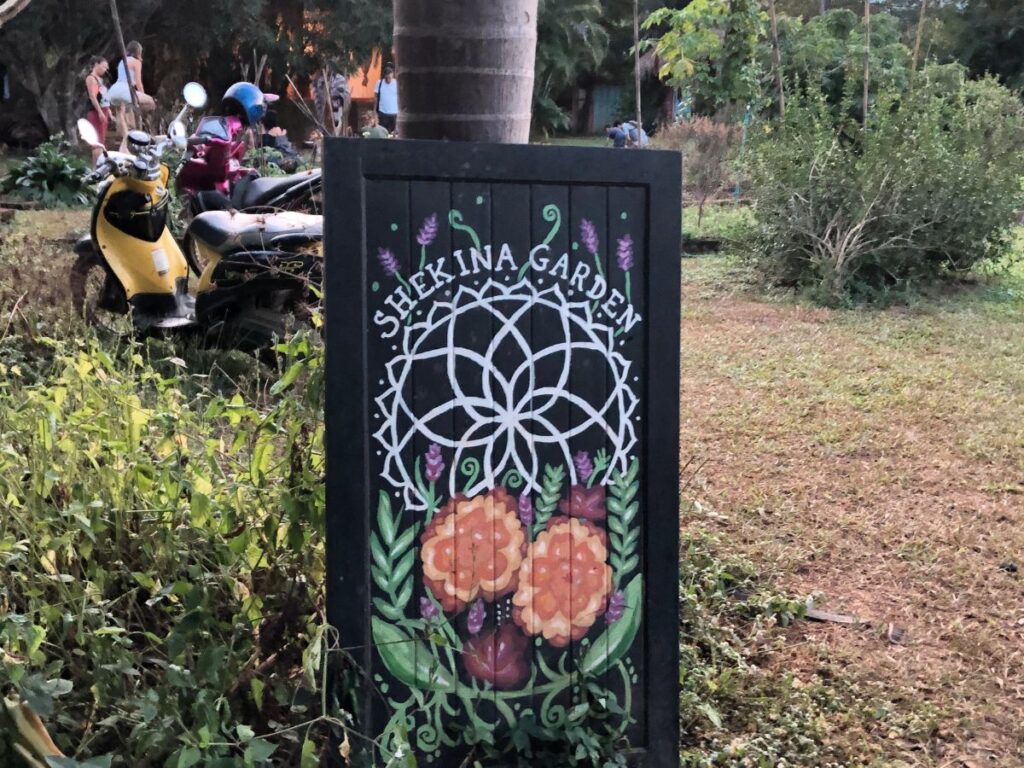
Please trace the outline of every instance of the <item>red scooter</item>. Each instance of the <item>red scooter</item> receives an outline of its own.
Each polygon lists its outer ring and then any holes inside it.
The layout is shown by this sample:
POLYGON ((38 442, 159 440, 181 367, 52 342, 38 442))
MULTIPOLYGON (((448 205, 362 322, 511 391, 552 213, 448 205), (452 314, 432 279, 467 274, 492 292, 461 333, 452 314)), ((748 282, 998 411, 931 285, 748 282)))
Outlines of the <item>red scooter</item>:
MULTIPOLYGON (((181 213, 189 220, 202 212, 232 210, 259 213, 289 210, 315 214, 321 213, 322 175, 319 168, 285 176, 260 177, 257 170, 243 165, 249 146, 246 135, 249 128, 259 129, 256 120, 243 119, 247 113, 237 109, 237 101, 228 97, 234 88, 229 90, 222 105, 223 115, 202 117, 188 141, 188 154, 177 174, 175 184, 178 192, 187 202, 181 213)), ((185 98, 187 103, 197 110, 206 104, 206 90, 191 82, 186 88, 185 98)), ((204 266, 197 252, 186 242, 185 253, 191 267, 200 275, 204 266)), ((273 103, 279 98, 272 94, 260 94, 266 103, 273 103)))

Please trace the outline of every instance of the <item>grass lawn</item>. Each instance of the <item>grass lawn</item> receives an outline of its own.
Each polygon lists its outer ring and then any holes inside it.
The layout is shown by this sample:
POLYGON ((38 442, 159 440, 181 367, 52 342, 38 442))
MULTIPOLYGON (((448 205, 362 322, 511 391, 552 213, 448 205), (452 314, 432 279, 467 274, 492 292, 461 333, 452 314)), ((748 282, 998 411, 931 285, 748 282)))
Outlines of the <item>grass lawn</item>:
MULTIPOLYGON (((681 523, 685 532, 714 531, 794 594, 822 593, 826 610, 860 617, 863 627, 799 623, 773 655, 773 667, 789 669, 802 681, 851 686, 878 714, 862 720, 854 738, 883 765, 960 766, 1024 766, 1024 585, 1019 569, 1024 568, 1024 268, 984 277, 964 289, 890 310, 829 310, 755 292, 738 260, 725 255, 684 260, 682 460, 697 456, 703 467, 684 494, 690 506, 681 523)), ((711 224, 738 215, 731 209, 711 212, 711 224)))

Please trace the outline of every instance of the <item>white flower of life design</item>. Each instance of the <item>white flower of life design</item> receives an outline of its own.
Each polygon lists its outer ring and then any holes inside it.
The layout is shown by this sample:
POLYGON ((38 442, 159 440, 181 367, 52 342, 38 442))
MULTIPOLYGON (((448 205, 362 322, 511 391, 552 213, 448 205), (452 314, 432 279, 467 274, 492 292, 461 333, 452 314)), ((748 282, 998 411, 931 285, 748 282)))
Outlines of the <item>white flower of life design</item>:
POLYGON ((415 482, 415 454, 434 442, 445 450, 447 495, 462 492, 472 497, 498 485, 513 470, 523 478, 523 493, 540 491, 545 463, 565 465, 572 483, 578 482, 570 444, 592 451, 604 448, 610 460, 598 482, 606 482, 614 470, 626 471, 636 439, 632 416, 639 401, 628 383, 631 363, 614 348, 614 328, 594 319, 589 301, 570 302, 558 285, 539 290, 527 279, 510 286, 489 280, 476 289, 462 285, 450 302, 435 303, 425 320, 406 327, 400 352, 387 364, 386 389, 376 400, 383 426, 374 434, 384 450, 383 478, 402 494, 408 509, 423 509, 427 505, 415 482), (573 368, 586 358, 586 370, 604 377, 603 386, 585 388, 602 393, 596 403, 571 388, 573 368), (470 457, 480 463, 480 473, 468 489, 459 468, 470 457), (543 327, 543 346, 534 348, 531 328, 543 327), (417 397, 411 397, 414 380, 427 385, 416 387, 417 397))

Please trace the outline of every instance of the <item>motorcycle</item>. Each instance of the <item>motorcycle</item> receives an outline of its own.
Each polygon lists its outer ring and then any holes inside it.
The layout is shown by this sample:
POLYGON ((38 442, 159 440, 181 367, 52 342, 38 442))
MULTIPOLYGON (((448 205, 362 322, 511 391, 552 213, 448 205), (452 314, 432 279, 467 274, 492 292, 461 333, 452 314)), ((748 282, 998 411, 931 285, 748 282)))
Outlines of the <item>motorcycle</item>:
MULTIPOLYGON (((322 187, 321 172, 317 169, 284 176, 260 177, 256 169, 242 165, 249 146, 245 136, 247 127, 239 117, 229 114, 202 117, 188 142, 188 153, 176 179, 176 187, 180 194, 188 196, 195 214, 209 210, 286 209, 294 205, 313 204, 322 187)), ((201 104, 206 104, 206 91, 196 83, 190 85, 202 90, 201 104)), ((269 104, 278 100, 274 94, 262 94, 269 104)), ((192 94, 199 103, 198 93, 192 94)))
MULTIPOLYGON (((99 322, 101 312, 130 316, 135 331, 144 335, 170 329, 201 333, 209 345, 253 351, 264 349, 285 332, 290 316, 302 317, 322 280, 322 217, 300 213, 246 214, 222 211, 199 214, 191 223, 187 234, 207 262, 194 295, 189 289, 189 267, 182 250, 167 226, 170 171, 161 158, 172 144, 182 148, 187 141, 183 124, 174 122, 167 137, 156 140, 142 131, 132 131, 127 138, 128 153, 104 152, 87 181, 100 184, 89 235, 75 245, 76 260, 69 276, 74 309, 91 322, 99 322)), ((98 136, 87 120, 77 123, 83 141, 98 148, 98 136)))
MULTIPOLYGON (((242 165, 249 147, 246 137, 247 125, 236 114, 204 116, 187 142, 187 155, 176 175, 176 190, 185 202, 181 211, 186 223, 202 212, 233 210, 258 213, 292 210, 309 213, 319 213, 322 193, 322 175, 319 168, 283 176, 261 177, 256 169, 242 165)), ((186 258, 195 273, 200 275, 206 266, 193 244, 186 239, 184 243, 186 258)), ((192 95, 185 94, 186 102, 206 104, 206 91, 199 84, 191 83, 192 95)), ((272 94, 261 94, 268 104, 278 99, 272 94)))

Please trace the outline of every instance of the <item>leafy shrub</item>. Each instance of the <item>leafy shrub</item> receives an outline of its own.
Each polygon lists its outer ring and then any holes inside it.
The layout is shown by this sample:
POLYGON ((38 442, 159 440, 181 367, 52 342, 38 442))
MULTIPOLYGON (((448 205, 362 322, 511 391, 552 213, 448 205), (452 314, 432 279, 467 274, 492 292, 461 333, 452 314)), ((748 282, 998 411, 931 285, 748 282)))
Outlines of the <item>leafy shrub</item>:
POLYGON ((664 127, 656 134, 655 145, 659 148, 681 151, 684 161, 684 179, 688 190, 692 190, 698 200, 698 215, 697 228, 701 226, 705 205, 708 199, 725 190, 731 181, 730 164, 735 158, 740 144, 740 128, 722 121, 701 116, 664 127))
POLYGON ((0 192, 17 195, 26 199, 38 201, 49 207, 84 205, 90 201, 91 191, 83 181, 90 170, 88 163, 73 153, 69 143, 61 136, 57 136, 36 148, 35 152, 11 170, 9 174, 0 181, 0 192))
POLYGON ((1010 227, 1022 200, 1021 178, 1024 173, 1024 109, 1016 96, 992 79, 948 85, 948 71, 933 82, 926 73, 911 92, 881 94, 865 127, 837 115, 820 97, 793 103, 783 124, 768 125, 753 143, 748 165, 756 206, 756 221, 748 251, 764 276, 774 284, 807 288, 821 300, 877 299, 967 272, 980 264, 997 262, 1011 252, 1010 227))
POLYGON ((830 723, 842 716, 843 704, 819 684, 802 685, 790 675, 766 675, 762 668, 776 627, 786 625, 805 614, 807 604, 778 594, 759 583, 756 567, 746 560, 719 556, 717 541, 708 537, 688 537, 682 541, 680 593, 680 709, 682 738, 680 768, 710 768, 714 766, 804 766, 820 768, 855 764, 841 746, 830 744, 830 723))
MULTIPOLYGON (((22 383, 15 369, 0 369, 0 610, 0 691, 14 691, 45 717, 57 743, 69 755, 113 757, 113 766, 214 766, 316 766, 331 705, 321 687, 320 664, 329 638, 321 615, 323 574, 323 469, 320 368, 309 339, 299 337, 289 347, 296 361, 273 391, 295 388, 286 399, 263 390, 250 398, 207 391, 201 376, 189 376, 178 359, 148 362, 134 349, 116 356, 93 344, 54 345, 53 367, 39 384, 22 383)), ((7 751, 0 727, 0 765, 19 765, 7 751)))

